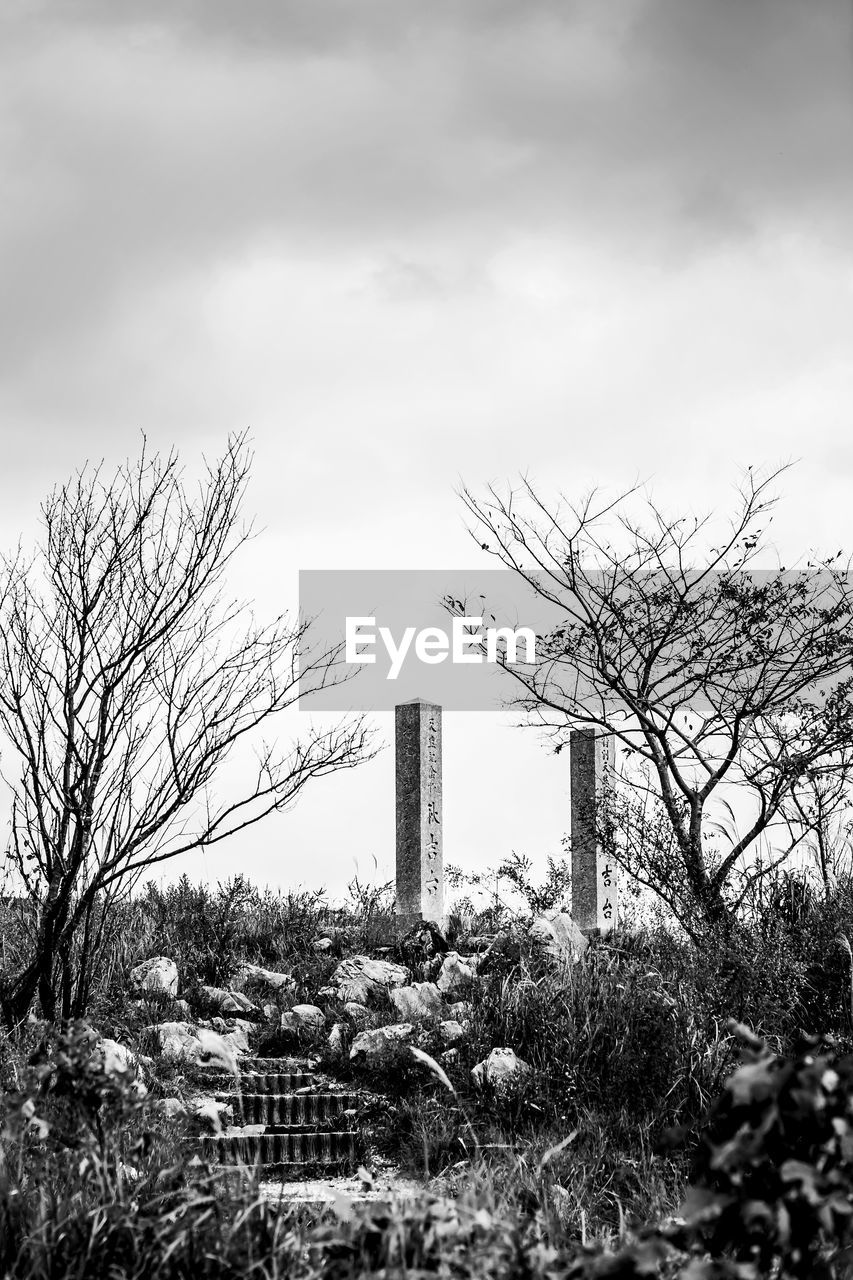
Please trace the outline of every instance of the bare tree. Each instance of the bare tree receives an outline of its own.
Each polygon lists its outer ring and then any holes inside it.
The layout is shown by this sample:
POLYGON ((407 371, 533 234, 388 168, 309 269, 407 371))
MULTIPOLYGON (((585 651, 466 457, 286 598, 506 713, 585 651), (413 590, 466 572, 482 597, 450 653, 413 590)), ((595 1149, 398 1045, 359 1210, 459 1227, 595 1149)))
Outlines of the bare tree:
POLYGON ((503 495, 492 487, 483 501, 462 490, 476 541, 522 579, 555 613, 555 624, 538 638, 536 664, 507 667, 522 688, 516 703, 553 734, 559 751, 571 726, 586 725, 614 734, 631 787, 622 791, 622 839, 615 848, 632 871, 670 903, 681 919, 729 920, 751 877, 769 874, 806 835, 794 809, 805 779, 830 778, 853 738, 850 667, 853 581, 838 556, 793 569, 756 570, 756 560, 769 554, 763 525, 774 502, 767 489, 779 472, 760 480, 750 470, 738 492, 736 511, 721 536, 711 539, 709 518, 670 518, 646 495, 642 521, 630 514, 640 497, 636 489, 607 502, 594 492, 578 505, 544 502, 529 482, 503 495), (750 818, 727 849, 709 842, 706 821, 710 803, 727 792, 742 797, 750 818), (773 858, 751 861, 756 840, 772 830, 773 858))
POLYGON ((257 626, 248 607, 225 594, 225 572, 252 533, 242 525, 240 512, 251 460, 244 437, 234 437, 195 490, 186 484, 177 457, 142 456, 107 479, 88 467, 49 496, 42 508, 43 540, 32 557, 16 556, 4 562, 5 588, 0 614, 0 716, 5 781, 11 794, 10 864, 35 909, 27 959, 5 982, 0 997, 7 1024, 23 1019, 37 993, 45 1016, 77 1016, 85 1010, 94 959, 110 917, 109 903, 154 865, 226 839, 290 804, 309 780, 357 764, 370 750, 361 719, 312 730, 283 752, 259 738, 297 697, 299 684, 315 687, 338 678, 337 654, 302 652, 306 623, 280 616, 269 625, 257 626), (243 789, 222 799, 213 787, 226 760, 247 750, 255 755, 243 789))

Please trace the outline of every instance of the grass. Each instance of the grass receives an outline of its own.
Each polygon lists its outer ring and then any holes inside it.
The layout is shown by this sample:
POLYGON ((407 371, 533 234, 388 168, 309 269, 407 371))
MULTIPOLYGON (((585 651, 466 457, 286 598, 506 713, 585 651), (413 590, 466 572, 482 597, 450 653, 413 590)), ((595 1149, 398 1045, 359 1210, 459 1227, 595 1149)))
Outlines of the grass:
MULTIPOLYGON (((452 1089, 403 1048, 380 1069, 362 1067, 327 1051, 328 1025, 347 1020, 339 1002, 319 995, 342 954, 377 953, 409 964, 417 981, 430 974, 430 960, 397 940, 389 897, 354 885, 348 905, 332 907, 318 894, 272 894, 238 879, 213 890, 183 881, 125 905, 93 996, 92 1020, 99 1029, 154 1059, 145 1072, 148 1098, 98 1076, 84 1043, 40 1024, 25 1028, 16 1039, 0 1039, 3 1135, 0 1174, 0 1276, 35 1278, 73 1276, 347 1276, 441 1271, 453 1275, 593 1275, 627 1249, 625 1269, 599 1273, 631 1275, 644 1248, 657 1266, 649 1225, 669 1221, 683 1202, 699 1137, 713 1099, 724 1094, 740 1051, 728 1017, 749 1024, 778 1052, 792 1052, 802 1032, 833 1032, 842 1051, 850 1042, 850 960, 837 938, 851 934, 851 887, 744 925, 734 939, 710 939, 704 952, 659 927, 626 930, 593 944, 581 964, 556 971, 528 940, 523 922, 512 923, 490 905, 488 920, 468 909, 455 917, 457 935, 504 927, 505 936, 470 993, 469 1031, 454 1062, 445 1062, 437 1023, 423 1025, 418 1046, 442 1065, 452 1089), (295 1044, 269 1025, 260 1049, 270 1055, 298 1049, 321 1057, 340 1079, 371 1090, 374 1099, 366 1127, 373 1158, 390 1160, 424 1182, 424 1195, 413 1203, 366 1216, 346 1210, 308 1218, 265 1201, 254 1179, 194 1164, 186 1146, 190 1122, 165 1122, 157 1104, 165 1096, 187 1097, 199 1084, 192 1069, 160 1060, 143 1028, 175 1014, 167 998, 128 999, 127 972, 153 953, 173 956, 186 991, 202 983, 225 986, 243 960, 293 973, 296 992, 278 996, 247 986, 247 993, 284 1009, 297 1002, 319 1002, 327 1014, 327 1027, 295 1044), (511 1046, 533 1069, 524 1086, 506 1095, 474 1087, 470 1069, 495 1046, 511 1046), (320 936, 332 938, 331 951, 314 950, 320 936)), ((379 1002, 370 1012, 369 1026, 399 1021, 393 1006, 379 1002)), ((15 933, 8 931, 3 946, 14 954, 15 933)), ((659 1274, 680 1274, 670 1261, 659 1274)))

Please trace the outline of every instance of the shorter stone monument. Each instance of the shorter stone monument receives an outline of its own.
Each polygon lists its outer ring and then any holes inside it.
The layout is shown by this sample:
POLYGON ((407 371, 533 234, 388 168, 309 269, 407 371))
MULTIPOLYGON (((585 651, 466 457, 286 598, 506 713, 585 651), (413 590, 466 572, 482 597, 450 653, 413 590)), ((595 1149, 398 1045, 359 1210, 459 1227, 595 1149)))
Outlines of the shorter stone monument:
POLYGON ((396 880, 397 912, 400 925, 405 928, 427 919, 442 928, 444 908, 441 763, 442 723, 440 706, 418 699, 395 708, 396 790, 396 880))
POLYGON ((572 730, 570 737, 572 898, 572 915, 575 922, 585 934, 595 931, 606 934, 618 924, 618 888, 616 864, 606 856, 600 841, 600 804, 602 793, 612 782, 615 765, 615 743, 613 735, 591 728, 572 730))

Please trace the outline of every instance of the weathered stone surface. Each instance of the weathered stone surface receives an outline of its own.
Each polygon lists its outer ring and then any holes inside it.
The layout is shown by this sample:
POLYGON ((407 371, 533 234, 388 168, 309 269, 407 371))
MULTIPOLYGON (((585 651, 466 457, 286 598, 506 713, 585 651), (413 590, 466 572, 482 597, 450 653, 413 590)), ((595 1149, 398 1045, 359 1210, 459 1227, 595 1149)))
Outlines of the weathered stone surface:
POLYGON ((234 992, 224 988, 209 986, 202 986, 200 990, 206 1002, 217 1008, 220 1014, 259 1013, 257 1007, 250 999, 240 992, 234 992))
POLYGON ((128 1047, 112 1039, 102 1038, 95 1048, 95 1055, 102 1065, 105 1074, 113 1076, 126 1075, 131 1072, 136 1073, 137 1067, 135 1056, 128 1047))
POLYGON ((273 971, 251 963, 244 963, 236 974, 232 985, 235 989, 242 986, 251 979, 262 983, 277 991, 295 988, 296 984, 295 980, 291 974, 273 971))
POLYGON ((292 1007, 291 1013, 296 1020, 297 1028, 304 1030, 317 1030, 325 1026, 325 1016, 323 1012, 318 1006, 311 1004, 300 1004, 292 1007))
POLYGON ((448 952, 443 960, 437 980, 437 987, 444 994, 451 995, 462 992, 470 987, 475 975, 475 970, 470 957, 461 958, 457 952, 448 952))
POLYGON ((602 794, 610 784, 615 770, 615 742, 613 734, 604 734, 593 728, 571 730, 570 739, 572 901, 572 917, 583 932, 597 930, 603 933, 612 929, 618 922, 617 869, 601 847, 599 836, 599 807, 602 794))
POLYGON ((465 1031, 461 1023, 453 1019, 446 1019, 441 1021, 439 1028, 440 1035, 443 1043, 448 1045, 452 1045, 463 1039, 465 1035, 465 1031))
POLYGON ((175 962, 168 957, 158 956, 149 959, 134 967, 130 973, 130 980, 134 990, 177 997, 178 985, 178 971, 175 962))
POLYGON ((357 955, 341 961, 332 975, 331 982, 342 1000, 363 1004, 395 987, 407 984, 411 976, 408 969, 401 965, 388 961, 357 955))
POLYGON ((370 1014, 367 1008, 363 1004, 351 1001, 347 1001, 344 1005, 344 1013, 358 1026, 363 1025, 370 1019, 370 1014))
POLYGON ((442 782, 442 724, 440 707, 418 699, 395 707, 396 796, 396 884, 397 912, 402 927, 407 928, 424 918, 441 926, 444 909, 442 782))
POLYGON ((329 1049, 333 1056, 338 1057, 343 1057, 346 1051, 347 1035, 347 1028, 345 1024, 339 1022, 334 1024, 328 1038, 328 1043, 329 1049))
POLYGON ((492 1049, 488 1057, 473 1068, 471 1073, 475 1083, 481 1086, 487 1084, 499 1092, 507 1092, 519 1087, 532 1071, 530 1064, 518 1057, 512 1048, 504 1047, 497 1047, 492 1049))
POLYGON ((314 940, 312 944, 312 949, 318 953, 326 953, 330 951, 334 944, 332 939, 328 937, 322 937, 314 940))
POLYGON ((549 914, 539 916, 533 921, 529 932, 532 939, 540 944, 549 956, 558 963, 574 963, 583 955, 588 946, 588 940, 568 912, 554 912, 549 914))
POLYGON ((443 1001, 441 993, 435 983, 424 982, 392 989, 389 994, 393 1004, 404 1021, 418 1022, 439 1016, 443 1009, 443 1001))
POLYGON ((196 1063, 200 1061, 203 1053, 197 1031, 191 1023, 180 1021, 163 1022, 150 1028, 156 1035, 161 1053, 164 1057, 196 1063))
POLYGON ((414 1039, 415 1027, 409 1023, 400 1023, 363 1031, 357 1035, 350 1049, 350 1059, 355 1060, 362 1057, 369 1062, 380 1062, 386 1058, 395 1046, 404 1045, 414 1039))
POLYGON ((473 1013, 473 1005, 468 1001, 459 1001, 448 1003, 445 1008, 446 1015, 451 1019, 457 1020, 465 1026, 473 1013))
POLYGON ((165 1057, 196 1064, 207 1061, 211 1055, 228 1064, 240 1054, 248 1052, 248 1042, 245 1032, 238 1028, 222 1033, 197 1027, 187 1022, 172 1021, 155 1025, 147 1029, 156 1034, 161 1054, 165 1057))
POLYGON ((190 1109, 195 1118, 208 1128, 214 1132, 221 1132, 226 1125, 233 1123, 234 1117, 233 1107, 227 1103, 219 1101, 209 1096, 200 1096, 192 1101, 190 1109))

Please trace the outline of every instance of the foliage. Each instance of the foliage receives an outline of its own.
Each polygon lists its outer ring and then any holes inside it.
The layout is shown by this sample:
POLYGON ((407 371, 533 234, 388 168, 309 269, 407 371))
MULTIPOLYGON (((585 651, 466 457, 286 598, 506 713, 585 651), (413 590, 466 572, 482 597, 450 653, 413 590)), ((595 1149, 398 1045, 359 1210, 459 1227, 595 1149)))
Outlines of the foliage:
MULTIPOLYGON (((533 723, 546 727, 557 751, 567 744, 569 731, 581 724, 613 737, 627 788, 610 788, 617 810, 610 825, 618 832, 644 824, 665 838, 615 842, 614 851, 629 871, 663 898, 688 932, 695 917, 717 924, 736 914, 740 898, 733 881, 750 883, 770 873, 844 803, 853 765, 853 705, 849 658, 853 620, 853 579, 839 554, 792 569, 756 570, 755 565, 769 553, 765 527, 774 503, 769 487, 775 478, 746 471, 729 523, 713 530, 707 517, 668 515, 646 494, 638 510, 636 489, 611 499, 593 491, 577 504, 543 497, 526 478, 517 490, 489 488, 483 500, 462 490, 476 543, 510 569, 546 611, 531 664, 502 663, 515 682, 517 701, 533 723), (706 843, 708 808, 731 786, 747 799, 750 815, 746 831, 723 851, 706 843), (764 861, 752 857, 756 841, 772 830, 775 857, 764 861), (821 806, 812 805, 814 787, 821 789, 821 806), (648 799, 651 813, 632 813, 648 799)), ((450 599, 446 606, 459 617, 467 614, 466 602, 450 599)))

